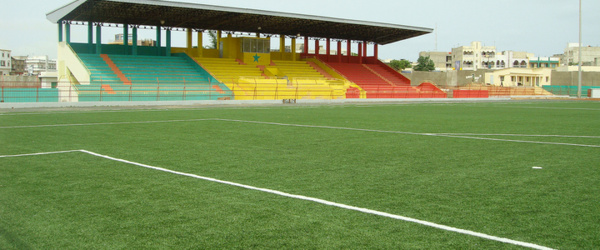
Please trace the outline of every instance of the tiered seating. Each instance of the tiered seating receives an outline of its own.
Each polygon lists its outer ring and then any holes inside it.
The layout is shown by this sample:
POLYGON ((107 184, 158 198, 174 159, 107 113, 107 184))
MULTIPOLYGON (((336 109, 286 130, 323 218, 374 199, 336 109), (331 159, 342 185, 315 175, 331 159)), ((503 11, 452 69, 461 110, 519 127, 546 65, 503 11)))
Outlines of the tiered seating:
POLYGON ((319 81, 313 80, 313 82, 303 81, 299 81, 298 83, 292 82, 287 79, 267 79, 245 78, 240 78, 236 87, 244 90, 244 92, 236 91, 238 89, 234 89, 236 96, 236 100, 271 100, 294 99, 340 99, 344 97, 345 92, 343 84, 339 85, 329 85, 324 81, 319 81))
POLYGON ((394 85, 401 86, 410 86, 410 80, 400 74, 396 72, 392 72, 393 69, 385 65, 375 64, 364 64, 362 65, 369 69, 374 73, 390 82, 394 85))
POLYGON ((305 62, 277 61, 274 65, 258 67, 251 65, 246 65, 234 59, 218 58, 194 58, 201 66, 213 74, 218 80, 222 81, 233 91, 236 100, 270 100, 293 99, 336 99, 344 97, 344 91, 343 86, 331 86, 326 78, 305 62), (272 67, 277 68, 277 73, 267 76, 263 70, 272 67))
POLYGON ((262 71, 255 66, 249 65, 244 65, 240 63, 234 59, 218 58, 206 58, 196 57, 195 60, 205 69, 212 73, 218 80, 223 82, 229 85, 236 82, 240 77, 244 77, 265 78, 262 71))
MULTIPOLYGON (((445 98, 447 94, 434 85, 430 84, 423 84, 418 87, 414 87, 410 86, 410 81, 401 75, 390 72, 385 66, 377 64, 364 64, 342 63, 329 63, 329 65, 349 80, 355 83, 367 92, 366 97, 369 98, 445 98)), ((349 90, 355 96, 356 90, 349 90)))
POLYGON ((391 83, 377 75, 370 70, 362 64, 346 63, 328 63, 331 67, 343 75, 349 80, 355 83, 364 88, 370 85, 374 85, 371 87, 381 87, 380 85, 386 86, 390 86, 391 83))
MULTIPOLYGON (((80 58, 85 65, 90 71, 91 75, 91 83, 114 84, 124 84, 119 78, 113 71, 100 55, 96 54, 79 54, 80 58)), ((85 82, 81 84, 86 84, 85 82)))
POLYGON ((96 77, 92 72, 92 82, 88 85, 78 85, 79 101, 159 101, 182 100, 206 100, 227 99, 232 97, 229 89, 195 64, 190 63, 191 59, 182 57, 110 55, 110 59, 118 71, 122 72, 128 82, 124 83, 102 58, 98 55, 80 54, 81 59, 91 71, 100 74, 102 78, 96 77), (108 75, 112 77, 110 81, 105 80, 108 75))
POLYGON ((270 65, 277 67, 282 75, 280 76, 285 76, 289 79, 304 78, 304 79, 308 78, 313 79, 328 80, 324 76, 312 67, 305 61, 275 61, 270 65))
POLYGON ((117 55, 111 55, 110 57, 115 64, 133 84, 193 84, 195 83, 208 84, 210 76, 207 72, 199 72, 183 58, 179 57, 151 56, 139 56, 117 55))

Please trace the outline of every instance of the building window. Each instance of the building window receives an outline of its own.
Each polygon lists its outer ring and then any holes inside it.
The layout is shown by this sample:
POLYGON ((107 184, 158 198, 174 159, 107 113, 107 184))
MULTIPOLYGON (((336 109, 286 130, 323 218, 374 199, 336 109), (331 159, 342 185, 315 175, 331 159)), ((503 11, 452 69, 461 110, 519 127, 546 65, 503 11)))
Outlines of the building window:
POLYGON ((515 82, 515 76, 511 76, 511 82, 515 82))
POLYGON ((549 82, 549 77, 546 77, 546 82, 549 82))

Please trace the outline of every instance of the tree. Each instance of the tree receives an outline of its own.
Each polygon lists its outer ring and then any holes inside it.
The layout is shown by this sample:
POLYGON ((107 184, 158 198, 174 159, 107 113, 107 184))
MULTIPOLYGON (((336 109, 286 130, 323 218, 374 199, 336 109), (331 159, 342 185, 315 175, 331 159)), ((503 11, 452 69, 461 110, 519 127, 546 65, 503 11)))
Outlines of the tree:
POLYGON ((417 62, 418 63, 414 68, 415 71, 431 71, 435 70, 435 65, 433 61, 434 60, 431 60, 429 56, 426 57, 420 56, 417 62))
POLYGON ((211 29, 208 33, 210 38, 210 45, 205 46, 206 49, 216 49, 217 47, 217 32, 212 30, 211 29))
POLYGON ((400 60, 393 60, 390 62, 390 66, 396 70, 403 70, 407 68, 411 68, 411 63, 407 60, 404 59, 400 60))

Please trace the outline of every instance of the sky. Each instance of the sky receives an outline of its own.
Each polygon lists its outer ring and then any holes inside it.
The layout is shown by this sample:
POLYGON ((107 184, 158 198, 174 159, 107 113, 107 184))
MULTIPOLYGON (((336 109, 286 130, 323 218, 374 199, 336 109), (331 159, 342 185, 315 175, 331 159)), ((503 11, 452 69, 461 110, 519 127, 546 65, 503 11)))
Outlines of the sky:
MULTIPOLYGON (((184 2, 255 9, 341 18, 429 28, 435 29, 433 33, 379 47, 379 58, 384 59, 407 59, 415 62, 420 51, 451 51, 453 47, 468 46, 473 41, 480 41, 486 46, 496 46, 497 51, 525 51, 540 56, 551 56, 555 54, 562 54, 568 43, 578 41, 579 9, 579 1, 575 0, 447 0, 430 0, 412 1, 390 0, 346 0, 342 1, 320 0, 287 1, 273 0, 177 0, 184 2)), ((46 14, 69 3, 74 0, 3 0, 0 24, 0 48, 12 50, 12 56, 28 55, 33 56, 47 55, 56 59, 58 35, 57 26, 46 19, 46 14)), ((583 46, 600 46, 600 0, 582 0, 583 10, 583 46)), ((72 28, 72 42, 86 42, 87 29, 82 26, 72 28)), ((119 29, 103 30, 103 43, 114 39, 114 33, 121 33, 119 29)), ((185 46, 185 32, 173 36, 174 46, 185 46)), ((144 33, 140 32, 139 38, 155 38, 154 31, 149 30, 144 33)), ((272 43, 272 47, 277 47, 277 43, 272 43)))

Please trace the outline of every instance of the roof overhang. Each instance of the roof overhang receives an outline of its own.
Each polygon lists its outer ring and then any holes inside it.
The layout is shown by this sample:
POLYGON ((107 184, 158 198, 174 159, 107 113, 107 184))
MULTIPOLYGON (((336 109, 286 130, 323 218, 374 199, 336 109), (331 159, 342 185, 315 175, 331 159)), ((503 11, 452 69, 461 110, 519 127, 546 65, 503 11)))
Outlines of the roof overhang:
POLYGON ((430 33, 434 30, 428 28, 416 27, 374 22, 278 12, 250 9, 154 0, 77 0, 47 14, 47 19, 54 23, 58 23, 62 21, 75 21, 153 26, 196 29, 201 30, 216 30, 273 34, 292 36, 302 36, 374 42, 383 45, 430 33))

